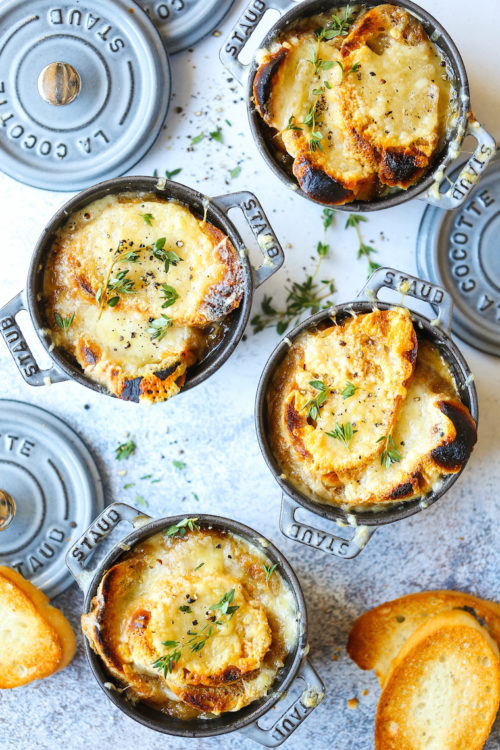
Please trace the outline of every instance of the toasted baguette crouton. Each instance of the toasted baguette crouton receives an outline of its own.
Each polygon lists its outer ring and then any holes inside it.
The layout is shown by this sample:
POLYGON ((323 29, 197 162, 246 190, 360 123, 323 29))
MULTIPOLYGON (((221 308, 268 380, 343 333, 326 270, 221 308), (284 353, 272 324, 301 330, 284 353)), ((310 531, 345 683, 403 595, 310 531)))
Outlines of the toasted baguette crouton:
POLYGON ((374 670, 382 687, 385 683, 393 661, 406 641, 421 626, 437 615, 454 610, 464 610, 475 613, 476 617, 483 622, 494 640, 500 645, 500 606, 494 602, 486 601, 466 593, 455 591, 438 590, 410 594, 386 603, 366 612, 357 619, 350 633, 347 648, 349 655, 362 670, 374 670))
POLYGON ((379 702, 375 730, 375 750, 480 750, 488 737, 500 703, 500 660, 497 644, 471 614, 455 610, 432 617, 413 633, 403 646, 394 662, 379 702))
POLYGON ((62 669, 69 664, 75 654, 75 637, 72 629, 62 612, 51 606, 47 597, 39 590, 15 571, 0 565, 0 689, 14 688, 44 677, 62 669))

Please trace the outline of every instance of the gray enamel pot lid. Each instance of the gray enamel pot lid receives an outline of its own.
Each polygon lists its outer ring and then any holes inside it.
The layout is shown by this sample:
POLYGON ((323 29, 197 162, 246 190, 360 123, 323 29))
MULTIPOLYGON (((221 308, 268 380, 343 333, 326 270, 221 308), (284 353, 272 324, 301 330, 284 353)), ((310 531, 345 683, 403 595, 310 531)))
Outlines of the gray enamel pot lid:
MULTIPOLYGON (((425 211, 420 225, 417 243, 417 264, 420 276, 442 286, 451 294, 453 301, 453 332, 471 346, 490 354, 500 357, 500 156, 498 151, 479 184, 475 186, 464 206, 456 211, 444 211, 440 208, 429 206, 425 211)), ((453 180, 459 172, 459 167, 451 176, 453 180)))
POLYGON ((148 14, 164 39, 169 53, 173 54, 181 51, 195 44, 215 29, 232 7, 234 0, 135 0, 148 14))
POLYGON ((67 425, 49 412, 29 404, 10 400, 0 400, 0 514, 5 518, 5 506, 1 507, 1 499, 12 497, 15 504, 15 514, 8 525, 0 526, 0 564, 14 568, 51 598, 60 593, 74 582, 65 564, 66 553, 104 506, 102 481, 93 457, 80 437, 67 425))
POLYGON ((35 187, 53 190, 79 190, 107 178, 123 174, 144 156, 157 138, 167 113, 171 90, 171 75, 168 57, 160 35, 146 13, 130 0, 93 0, 53 3, 42 0, 2 0, 0 4, 0 168, 12 177, 35 187))

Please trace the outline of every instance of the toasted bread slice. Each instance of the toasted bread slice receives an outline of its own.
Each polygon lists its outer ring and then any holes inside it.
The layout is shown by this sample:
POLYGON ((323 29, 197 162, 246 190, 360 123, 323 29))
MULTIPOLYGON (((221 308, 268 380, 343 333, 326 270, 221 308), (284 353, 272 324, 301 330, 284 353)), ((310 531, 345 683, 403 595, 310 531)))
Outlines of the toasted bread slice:
POLYGON ((486 630, 467 612, 450 611, 431 618, 413 633, 403 646, 395 660, 380 699, 377 712, 375 731, 375 750, 480 750, 488 737, 500 703, 500 659, 497 645, 486 630))
POLYGON ((281 404, 283 429, 298 456, 323 475, 325 481, 335 482, 340 472, 358 470, 383 451, 383 443, 378 439, 391 433, 401 404, 405 398, 414 370, 417 353, 417 341, 409 311, 401 308, 382 310, 347 318, 339 324, 312 335, 306 334, 293 345, 302 353, 287 385, 288 391, 281 404), (351 423, 354 433, 349 446, 328 434, 335 432, 336 426, 351 423), (317 411, 311 413, 311 405, 320 392, 318 383, 327 389, 326 399, 317 411), (346 400, 342 394, 348 382, 354 383, 357 389, 354 395, 346 400))
POLYGON ((438 144, 442 118, 441 106, 448 103, 448 97, 441 93, 435 70, 440 68, 437 55, 422 26, 411 14, 394 5, 384 4, 370 9, 359 18, 342 44, 341 53, 344 70, 357 70, 354 74, 345 75, 340 92, 343 118, 366 161, 377 169, 381 183, 393 187, 406 188, 417 180, 427 169, 438 144))
POLYGON ((462 610, 473 612, 480 621, 484 623, 492 637, 500 646, 500 606, 494 602, 486 601, 467 593, 443 590, 422 592, 408 595, 383 604, 366 612, 357 619, 349 635, 347 650, 350 656, 362 670, 374 670, 382 687, 386 681, 391 666, 404 644, 418 628, 437 615, 451 611, 462 610))
POLYGON ((310 30, 295 36, 278 48, 267 54, 262 61, 254 80, 254 100, 257 109, 267 124, 278 131, 274 139, 277 147, 283 146, 294 159, 293 171, 303 191, 321 203, 340 204, 357 199, 370 199, 375 188, 376 170, 363 164, 352 147, 350 131, 345 128, 342 121, 339 94, 342 75, 339 49, 331 42, 319 42, 310 30), (329 62, 333 67, 325 71, 316 71, 311 61, 312 49, 317 57, 329 62), (314 93, 325 79, 330 88, 323 86, 321 96, 314 93), (319 132, 321 136, 319 143, 313 146, 312 135, 319 132), (314 123, 311 119, 311 106, 314 102, 314 123))
POLYGON ((0 688, 14 688, 44 677, 62 669, 69 664, 75 653, 75 637, 72 629, 62 612, 51 606, 47 597, 39 590, 15 571, 0 565, 0 688))

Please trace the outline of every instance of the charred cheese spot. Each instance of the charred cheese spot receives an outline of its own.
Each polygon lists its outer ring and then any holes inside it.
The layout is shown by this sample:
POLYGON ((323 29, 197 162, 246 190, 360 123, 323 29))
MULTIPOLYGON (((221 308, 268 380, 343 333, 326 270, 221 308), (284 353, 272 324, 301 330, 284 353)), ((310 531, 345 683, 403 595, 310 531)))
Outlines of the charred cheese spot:
POLYGON ((241 261, 229 238, 216 227, 194 216, 186 206, 154 196, 125 193, 100 199, 72 215, 58 232, 44 272, 44 298, 54 344, 76 359, 86 374, 122 399, 136 401, 162 401, 176 394, 185 382, 186 372, 224 333, 224 320, 242 302, 243 280, 241 261), (103 289, 107 279, 116 280, 121 273, 131 284, 131 294, 109 289, 104 301, 114 298, 113 306, 105 304, 101 311, 96 295, 103 289), (153 337, 147 329, 165 313, 173 325, 165 328, 161 337, 153 337), (175 254, 167 270, 163 260, 154 254, 153 246, 159 238, 164 238, 164 250, 175 254), (173 303, 164 308, 165 296, 164 285, 176 291, 173 303), (56 323, 56 315, 67 320, 74 312, 74 320, 66 331, 56 323), (126 253, 134 251, 137 263, 122 256, 126 253), (112 265, 118 247, 120 251, 119 260, 112 265), (149 213, 152 217, 147 224, 142 217, 149 213))
POLYGON ((331 17, 325 14, 303 19, 293 25, 267 49, 259 52, 259 64, 254 80, 254 100, 257 110, 268 126, 276 131, 273 140, 277 149, 284 148, 293 159, 292 170, 301 188, 310 198, 324 204, 341 204, 383 196, 393 187, 408 188, 424 174, 456 123, 456 93, 449 81, 447 64, 416 18, 397 6, 382 4, 366 11, 362 10, 346 36, 339 35, 330 40, 318 39, 317 30, 328 26, 331 17), (312 132, 320 133, 319 143, 312 145, 312 132))
POLYGON ((142 699, 178 718, 191 718, 207 713, 216 714, 237 710, 266 695, 297 640, 297 614, 294 596, 277 569, 267 583, 263 565, 271 564, 262 551, 235 535, 208 529, 189 532, 182 538, 156 535, 142 542, 106 573, 92 602, 90 612, 82 617, 82 627, 92 647, 115 677, 128 687, 128 694, 134 699, 142 699), (168 652, 168 644, 178 644, 179 653, 170 671, 165 673, 152 665, 168 652), (226 613, 217 606, 231 590, 234 594, 231 604, 237 609, 226 613), (191 647, 203 641, 201 648, 191 647))
POLYGON ((271 448, 282 471, 299 490, 314 500, 352 508, 395 502, 428 494, 439 485, 444 475, 459 471, 468 459, 476 440, 476 427, 469 413, 460 400, 449 366, 438 350, 426 340, 417 341, 408 311, 398 308, 351 317, 325 329, 311 329, 298 337, 275 372, 267 396, 269 435, 271 448), (306 418, 311 400, 320 392, 314 385, 318 380, 326 387, 327 393, 314 419, 306 418), (336 425, 352 425, 353 433, 349 446, 334 436, 336 425), (399 459, 386 464, 383 453, 389 434, 399 459), (356 391, 345 399, 343 393, 347 382, 355 385, 356 391))

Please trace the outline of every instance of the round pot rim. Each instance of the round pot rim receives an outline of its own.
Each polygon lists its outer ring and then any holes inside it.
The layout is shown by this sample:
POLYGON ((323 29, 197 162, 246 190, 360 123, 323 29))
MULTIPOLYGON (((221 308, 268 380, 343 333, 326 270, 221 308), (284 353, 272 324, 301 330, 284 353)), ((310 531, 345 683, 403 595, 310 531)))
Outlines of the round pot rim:
POLYGON ((244 294, 239 307, 231 313, 238 316, 234 330, 227 332, 221 344, 207 356, 188 368, 185 384, 178 395, 198 385, 208 378, 223 365, 235 350, 242 337, 250 315, 254 289, 253 269, 244 250, 244 244, 239 231, 217 202, 217 198, 211 198, 188 186, 174 181, 147 175, 134 175, 114 178, 100 182, 79 192, 63 204, 52 216, 37 239, 32 253, 24 292, 30 317, 38 338, 54 366, 65 374, 67 378, 91 390, 116 398, 109 390, 86 375, 79 366, 70 362, 55 348, 51 350, 51 340, 48 334, 35 289, 42 261, 50 249, 54 235, 71 214, 92 202, 108 195, 130 192, 151 192, 166 200, 173 199, 185 204, 190 210, 207 205, 207 219, 217 225, 229 238, 238 252, 244 277, 244 294), (195 367, 196 373, 189 375, 195 367))
MULTIPOLYGON (((344 511, 340 506, 315 501, 303 493, 291 483, 282 478, 282 471, 273 455, 269 442, 266 429, 267 407, 266 400, 269 384, 279 364, 288 350, 290 345, 300 334, 328 318, 330 319, 339 313, 349 314, 353 311, 357 313, 372 312, 375 303, 379 309, 393 309, 401 305, 386 302, 357 299, 352 301, 339 304, 330 309, 322 310, 306 319, 286 334, 271 353, 262 371, 256 393, 254 414, 257 439, 263 457, 274 479, 280 487, 283 493, 294 500, 306 510, 334 522, 341 521, 347 525, 353 517, 359 525, 376 527, 402 520, 418 513, 438 501, 455 483, 466 467, 468 459, 457 473, 445 475, 439 488, 426 495, 407 500, 392 502, 385 507, 374 510, 355 508, 344 511)), ((463 380, 458 386, 467 392, 470 413, 477 427, 478 423, 478 401, 477 390, 468 364, 448 332, 433 325, 428 318, 408 307, 413 321, 422 326, 432 342, 437 343, 448 361, 458 367, 463 380)))
MULTIPOLYGON (((459 73, 457 93, 459 115, 454 131, 457 135, 451 135, 444 143, 439 156, 420 179, 406 190, 399 188, 383 198, 367 201, 354 201, 344 204, 330 204, 337 210, 349 212, 367 212, 385 209, 402 204, 421 195, 434 184, 437 174, 451 164, 453 160, 449 153, 449 146, 456 141, 461 145, 465 139, 467 123, 471 114, 470 91, 468 77, 462 57, 450 34, 431 13, 411 0, 390 0, 392 4, 400 6, 409 11, 420 20, 432 26, 435 33, 444 38, 451 53, 450 61, 459 73)), ((260 154, 272 171, 287 187, 313 203, 320 205, 328 205, 314 199, 305 193, 294 176, 289 174, 270 153, 263 132, 263 121, 253 105, 253 82, 258 67, 254 56, 250 66, 246 86, 246 102, 248 119, 253 138, 260 154)), ((278 34, 284 31, 287 25, 310 14, 307 12, 310 7, 320 3, 338 7, 334 0, 304 0, 288 10, 276 21, 260 43, 259 48, 266 48, 278 34)), ((368 7, 383 4, 387 0, 361 0, 368 7)))
POLYGON ((114 690, 106 687, 106 682, 117 679, 108 673, 99 656, 92 650, 85 635, 84 644, 87 659, 94 677, 110 701, 129 717, 155 731, 173 736, 190 737, 209 737, 222 735, 239 730, 255 722, 270 710, 286 692, 294 681, 308 651, 307 641, 308 629, 307 607, 299 579, 285 556, 274 543, 252 528, 238 521, 220 516, 201 513, 188 514, 184 513, 152 520, 121 538, 98 564, 84 597, 83 612, 87 614, 103 575, 129 550, 122 549, 125 545, 133 548, 138 542, 187 517, 196 518, 200 525, 222 529, 240 536, 247 541, 261 549, 273 562, 277 562, 284 579, 291 588, 296 602, 298 630, 297 642, 291 663, 282 668, 285 672, 278 690, 271 690, 265 698, 258 701, 259 705, 252 710, 252 703, 236 712, 227 712, 221 715, 225 721, 229 717, 234 717, 223 726, 214 727, 213 722, 220 719, 204 720, 204 725, 198 728, 190 728, 194 720, 185 720, 186 728, 173 729, 168 727, 169 718, 158 711, 158 715, 167 723, 165 729, 136 711, 133 704, 119 699, 119 694, 114 690), (108 678, 106 681, 100 673, 101 669, 108 678), (245 712, 246 716, 238 718, 240 712, 245 712))

